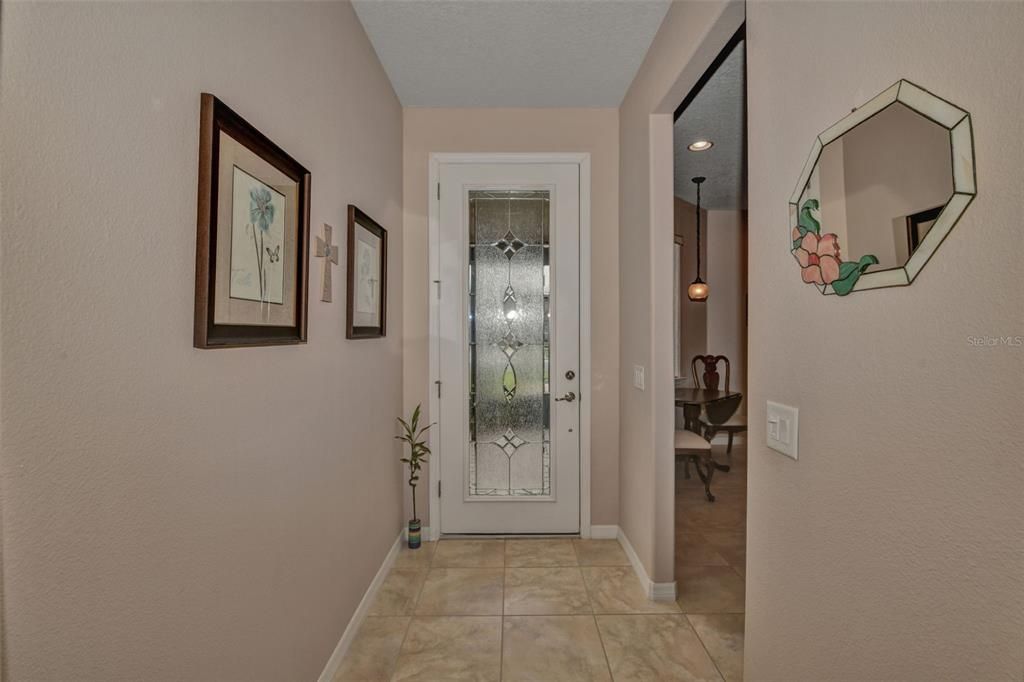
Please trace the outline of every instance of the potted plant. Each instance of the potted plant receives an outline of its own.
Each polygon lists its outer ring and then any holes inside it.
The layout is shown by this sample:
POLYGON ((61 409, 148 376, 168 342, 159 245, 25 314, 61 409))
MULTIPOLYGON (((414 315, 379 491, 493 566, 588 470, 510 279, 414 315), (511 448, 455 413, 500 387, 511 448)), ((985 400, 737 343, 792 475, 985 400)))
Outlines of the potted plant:
POLYGON ((398 417, 403 433, 395 438, 408 444, 410 448, 410 453, 408 457, 402 457, 401 461, 408 464, 410 473, 408 482, 412 492, 412 518, 408 525, 407 541, 409 549, 418 549, 421 544, 421 523, 416 510, 416 488, 423 462, 427 462, 431 451, 423 436, 433 424, 420 428, 419 424, 421 413, 421 406, 417 405, 409 421, 398 417))

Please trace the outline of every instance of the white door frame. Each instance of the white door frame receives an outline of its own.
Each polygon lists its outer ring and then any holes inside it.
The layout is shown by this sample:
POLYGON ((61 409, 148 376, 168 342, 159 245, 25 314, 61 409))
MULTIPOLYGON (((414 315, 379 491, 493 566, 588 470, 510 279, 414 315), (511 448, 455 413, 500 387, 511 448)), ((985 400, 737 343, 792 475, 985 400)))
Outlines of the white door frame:
MULTIPOLYGON (((520 164, 574 164, 579 167, 580 275, 580 492, 580 536, 586 538, 591 537, 591 346, 590 341, 591 319, 591 252, 590 153, 431 153, 429 159, 428 210, 429 234, 429 280, 425 284, 433 291, 429 298, 429 416, 434 421, 440 421, 440 402, 437 391, 440 379, 439 307, 438 288, 440 265, 440 205, 438 188, 441 164, 471 163, 520 164)), ((430 539, 437 540, 443 531, 437 483, 441 479, 441 458, 435 454, 430 460, 425 482, 429 491, 430 539)), ((429 444, 433 453, 440 452, 440 428, 430 429, 429 444)))

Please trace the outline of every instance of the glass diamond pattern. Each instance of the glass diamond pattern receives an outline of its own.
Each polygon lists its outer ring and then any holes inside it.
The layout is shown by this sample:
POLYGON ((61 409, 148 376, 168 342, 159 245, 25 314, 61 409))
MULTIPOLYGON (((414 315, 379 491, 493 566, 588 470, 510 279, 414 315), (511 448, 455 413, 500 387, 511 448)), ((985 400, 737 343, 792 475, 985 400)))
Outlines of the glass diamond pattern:
POLYGON ((500 347, 503 353, 511 360, 512 357, 523 344, 515 335, 515 334, 510 328, 503 337, 502 336, 500 347))
POLYGON ((506 258, 510 260, 525 244, 521 241, 509 230, 502 239, 493 245, 505 254, 506 258))
POLYGON ((526 443, 515 434, 515 432, 510 428, 495 442, 505 453, 507 455, 511 457, 519 447, 526 443))

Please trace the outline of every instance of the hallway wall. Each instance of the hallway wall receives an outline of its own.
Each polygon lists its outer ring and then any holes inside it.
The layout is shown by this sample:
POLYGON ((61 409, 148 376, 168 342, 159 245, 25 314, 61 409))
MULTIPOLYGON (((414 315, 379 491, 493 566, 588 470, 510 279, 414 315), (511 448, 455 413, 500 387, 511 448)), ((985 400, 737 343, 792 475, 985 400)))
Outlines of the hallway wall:
MULTIPOLYGON (((405 301, 405 360, 403 398, 407 413, 420 403, 426 411, 429 398, 428 224, 429 154, 436 152, 589 152, 591 156, 591 190, 592 328, 590 336, 592 351, 591 506, 592 524, 617 524, 619 513, 619 441, 618 398, 619 391, 618 220, 618 112, 614 109, 456 109, 406 108, 404 122, 404 163, 405 301)), ((425 526, 429 521, 425 498, 420 513, 425 526)))
MULTIPOLYGON (((708 353, 708 304, 688 300, 687 289, 697 276, 696 251, 696 206, 678 197, 674 197, 674 236, 683 237, 682 263, 680 281, 679 302, 681 310, 681 377, 692 385, 691 361, 695 355, 708 353)), ((702 208, 701 273, 706 282, 711 275, 708 257, 709 240, 708 225, 708 211, 702 208)))
MULTIPOLYGON (((706 343, 708 353, 726 356, 730 361, 731 378, 730 389, 746 393, 747 337, 746 311, 747 249, 747 211, 725 210, 709 210, 707 214, 707 242, 706 271, 711 293, 706 303, 707 332, 706 343)), ((740 409, 741 413, 746 411, 745 404, 740 409)))
POLYGON ((673 143, 673 112, 743 20, 743 1, 683 0, 672 4, 619 110, 620 169, 620 321, 622 333, 620 352, 620 451, 620 525, 652 580, 663 584, 674 581, 674 453, 672 442, 675 421, 673 355, 673 261, 672 238, 674 228, 673 143), (646 390, 633 388, 632 375, 634 365, 646 367, 646 390))
POLYGON ((402 108, 348 3, 65 3, 3 2, 0 179, 2 183, 2 451, 5 677, 12 680, 313 680, 319 675, 402 525, 401 486, 394 419, 401 407, 402 340, 402 108), (308 345, 197 351, 192 342, 200 91, 215 93, 312 171, 311 233, 319 235, 324 221, 335 226, 335 241, 344 243, 347 203, 354 202, 389 229, 390 282, 388 336, 384 340, 345 341, 344 266, 334 268, 334 304, 319 302, 320 259, 311 258, 308 345))
POLYGON ((1024 90, 1018 71, 1024 62, 1024 4, 987 2, 819 3, 748 3, 750 290, 750 421, 754 435, 765 422, 766 399, 800 407, 799 461, 790 460, 766 448, 763 436, 749 439, 749 463, 746 669, 751 679, 1011 680, 1024 672, 1024 465, 1019 455, 1024 404, 1024 350, 1018 347, 974 345, 972 337, 1023 335, 1021 218, 1024 208, 1021 185, 1024 90), (784 243, 789 230, 787 202, 816 135, 901 78, 910 79, 972 113, 979 195, 911 286, 863 292, 845 298, 825 297, 804 283, 784 243))

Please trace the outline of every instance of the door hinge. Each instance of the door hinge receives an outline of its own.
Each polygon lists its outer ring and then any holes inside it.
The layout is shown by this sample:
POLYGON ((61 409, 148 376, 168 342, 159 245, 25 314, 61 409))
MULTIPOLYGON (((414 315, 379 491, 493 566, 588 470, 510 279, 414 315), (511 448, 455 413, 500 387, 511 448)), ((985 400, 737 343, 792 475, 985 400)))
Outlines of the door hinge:
POLYGON ((440 400, 441 396, 441 383, 443 383, 439 380, 436 380, 435 382, 437 389, 437 396, 440 400))
POLYGON ((441 280, 433 280, 433 282, 436 286, 436 295, 438 300, 442 299, 441 298, 441 280))
POLYGON ((442 481, 438 480, 437 485, 437 492, 439 499, 441 496, 441 482, 442 481))
POLYGON ((437 186, 437 199, 440 200, 440 183, 438 183, 437 186))

